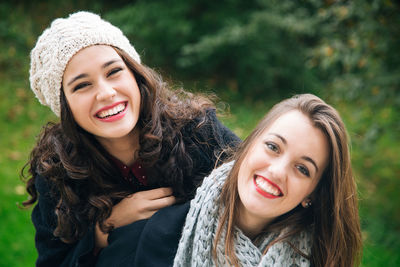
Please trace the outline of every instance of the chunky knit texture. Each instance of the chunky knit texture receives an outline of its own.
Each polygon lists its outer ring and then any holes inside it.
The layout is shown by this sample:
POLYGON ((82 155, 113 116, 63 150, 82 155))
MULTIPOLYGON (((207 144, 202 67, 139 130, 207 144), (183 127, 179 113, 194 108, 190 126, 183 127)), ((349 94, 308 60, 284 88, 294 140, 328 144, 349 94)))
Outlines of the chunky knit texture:
POLYGON ((60 117, 60 92, 63 76, 66 66, 71 58, 79 51, 84 48, 93 45, 110 45, 119 48, 127 53, 136 61, 140 64, 140 58, 138 54, 127 38, 123 34, 121 30, 108 22, 101 19, 98 15, 89 12, 81 11, 70 15, 67 19, 61 18, 57 19, 52 22, 50 27, 45 30, 38 40, 35 46, 31 52, 30 79, 31 88, 40 102, 44 105, 49 106, 56 115, 60 117))
MULTIPOLYGON (((221 166, 204 179, 202 186, 198 188, 195 198, 191 202, 191 206, 187 216, 182 235, 174 261, 174 267, 191 267, 200 266, 204 267, 216 265, 212 257, 212 246, 216 233, 219 222, 220 215, 217 203, 224 182, 232 167, 233 161, 221 166)), ((250 239, 246 236, 237 228, 235 232, 235 252, 240 262, 241 266, 245 267, 264 266, 289 266, 293 267, 298 266, 310 266, 309 260, 301 256, 292 249, 292 247, 285 242, 279 242, 271 247, 265 255, 261 254, 266 247, 278 234, 270 233, 265 234, 259 246, 254 245, 250 239)), ((311 247, 311 235, 307 231, 300 234, 290 239, 291 243, 307 255, 310 255, 311 247)), ((221 239, 217 246, 217 256, 218 266, 231 266, 228 262, 224 255, 224 243, 221 239)), ((283 233, 289 229, 284 229, 283 233)))

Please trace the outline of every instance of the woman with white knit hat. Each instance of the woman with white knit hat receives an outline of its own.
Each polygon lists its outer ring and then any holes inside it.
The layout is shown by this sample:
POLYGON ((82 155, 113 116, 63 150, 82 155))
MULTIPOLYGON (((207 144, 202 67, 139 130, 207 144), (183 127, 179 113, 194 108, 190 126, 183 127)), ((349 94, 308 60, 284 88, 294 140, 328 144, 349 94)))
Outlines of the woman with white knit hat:
POLYGON ((32 197, 23 204, 28 207, 38 201, 32 213, 32 220, 36 229, 36 245, 38 252, 37 266, 93 266, 99 250, 106 249, 115 229, 123 229, 138 220, 148 218, 158 210, 179 201, 190 200, 193 196, 196 188, 217 163, 219 157, 225 148, 237 146, 241 141, 217 120, 214 106, 208 98, 187 93, 183 90, 171 90, 161 77, 140 62, 140 57, 121 30, 91 12, 78 12, 64 19, 56 19, 41 35, 31 53, 30 81, 32 90, 41 103, 49 107, 60 118, 60 122, 46 124, 28 162, 27 191, 32 197))

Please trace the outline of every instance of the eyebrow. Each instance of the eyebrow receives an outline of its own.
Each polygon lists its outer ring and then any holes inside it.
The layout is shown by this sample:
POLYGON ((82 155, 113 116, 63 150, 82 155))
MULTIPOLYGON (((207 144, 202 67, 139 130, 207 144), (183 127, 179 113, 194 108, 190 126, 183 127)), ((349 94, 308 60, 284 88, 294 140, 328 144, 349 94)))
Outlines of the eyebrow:
MULTIPOLYGON (((309 162, 315 167, 317 173, 319 171, 318 167, 314 160, 311 158, 307 156, 304 156, 300 157, 304 160, 305 160, 309 162)), ((287 140, 282 136, 278 134, 274 133, 270 133, 270 134, 275 136, 279 138, 286 146, 287 144, 287 140)))
POLYGON ((77 80, 88 76, 87 74, 81 74, 75 77, 71 80, 69 82, 67 85, 68 87, 70 85, 77 80))
POLYGON ((121 62, 119 61, 123 62, 122 61, 121 59, 115 59, 111 60, 103 64, 102 67, 103 69, 111 65, 116 62, 121 62))
POLYGON ((305 156, 304 156, 301 158, 309 162, 315 167, 316 171, 317 173, 319 169, 318 168, 314 160, 309 157, 305 156))
MULTIPOLYGON (((79 75, 78 75, 69 81, 67 85, 68 86, 77 80, 83 78, 88 77, 88 74, 84 73, 79 75)), ((114 59, 112 60, 111 60, 103 64, 101 67, 103 69, 111 65, 116 62, 123 61, 119 59, 114 59)))
POLYGON ((286 145, 287 143, 286 139, 282 136, 278 134, 274 133, 270 133, 268 134, 273 135, 279 138, 279 140, 280 138, 282 142, 286 145))

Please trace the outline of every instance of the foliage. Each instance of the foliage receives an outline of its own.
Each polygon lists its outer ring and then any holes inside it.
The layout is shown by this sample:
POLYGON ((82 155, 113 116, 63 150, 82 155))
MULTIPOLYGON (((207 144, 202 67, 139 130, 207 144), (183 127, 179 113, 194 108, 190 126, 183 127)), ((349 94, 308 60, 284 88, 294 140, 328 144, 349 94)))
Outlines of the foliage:
MULTIPOLYGON (((400 186, 398 175, 400 171, 400 165, 398 159, 398 149, 400 145, 400 124, 398 118, 400 114, 400 90, 398 80, 400 72, 399 41, 400 31, 398 27, 400 20, 398 14, 400 10, 399 5, 389 1, 344 1, 331 6, 318 9, 319 27, 317 34, 321 37, 318 46, 310 50, 310 65, 318 70, 327 81, 326 88, 334 102, 347 102, 346 115, 353 142, 353 161, 360 179, 361 199, 361 213, 363 217, 363 228, 369 230, 366 236, 366 244, 371 244, 387 247, 399 247, 400 227, 400 215, 392 212, 398 204, 400 200, 397 190, 400 186), (389 237, 386 229, 393 229, 393 234, 389 237)), ((391 258, 385 265, 395 265, 396 258, 391 258)))
POLYGON ((397 178, 400 171, 397 148, 400 144, 400 93, 398 79, 400 75, 400 30, 399 3, 388 0, 319 1, 263 0, 242 2, 238 0, 210 1, 142 1, 110 13, 107 17, 123 28, 140 51, 145 50, 144 61, 196 80, 207 80, 209 86, 228 89, 217 94, 229 95, 231 99, 260 99, 264 96, 269 98, 307 91, 317 93, 335 105, 340 107, 349 127, 354 149, 353 158, 357 174, 360 178, 362 213, 374 218, 364 220, 364 227, 371 230, 371 234, 384 243, 400 245, 399 241, 389 240, 384 231, 373 231, 375 218, 380 218, 383 225, 395 231, 395 236, 400 237, 400 215, 395 215, 390 212, 400 200, 395 188, 399 188, 400 182, 397 178))
POLYGON ((231 94, 257 96, 261 95, 268 96, 305 89, 315 88, 314 84, 313 71, 305 72, 304 65, 306 55, 297 44, 299 40, 303 38, 300 33, 308 33, 308 21, 304 22, 304 26, 285 29, 273 21, 279 18, 276 12, 282 8, 280 4, 256 1, 247 2, 235 0, 213 1, 173 1, 140 1, 121 10, 117 10, 108 15, 109 19, 122 28, 140 51, 144 51, 145 61, 162 68, 166 67, 177 75, 197 79, 201 77, 206 78, 211 85, 227 87, 231 90, 231 94))
POLYGON ((345 119, 352 142, 352 156, 360 190, 360 208, 365 244, 362 266, 400 266, 400 257, 397 252, 400 248, 400 213, 396 212, 400 197, 397 191, 400 186, 398 152, 400 145, 400 93, 398 79, 400 72, 400 29, 399 4, 391 0, 299 0, 258 0, 248 1, 232 0, 210 1, 193 0, 189 1, 173 0, 131 1, 125 0, 103 1, 81 0, 58 1, 54 0, 38 1, 19 0, 12 3, 0 3, 0 126, 0 135, 0 196, 3 203, 0 207, 0 217, 3 226, 0 230, 0 266, 32 266, 36 255, 33 245, 33 230, 28 211, 19 210, 15 204, 26 198, 18 172, 26 161, 40 128, 46 121, 55 119, 48 109, 40 106, 29 89, 28 73, 29 53, 41 31, 56 17, 64 17, 75 10, 90 10, 101 14, 118 26, 127 34, 145 63, 184 82, 186 87, 216 91, 217 95, 230 104, 232 115, 221 119, 242 138, 246 136, 271 105, 279 99, 293 93, 312 92, 320 95, 339 110, 345 119))

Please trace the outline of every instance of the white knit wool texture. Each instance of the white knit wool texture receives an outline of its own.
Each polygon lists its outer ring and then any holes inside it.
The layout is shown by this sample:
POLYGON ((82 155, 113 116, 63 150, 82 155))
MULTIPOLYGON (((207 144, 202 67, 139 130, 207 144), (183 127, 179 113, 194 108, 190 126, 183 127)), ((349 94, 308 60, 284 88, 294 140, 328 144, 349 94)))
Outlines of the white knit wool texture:
POLYGON ((121 30, 110 23, 102 19, 98 15, 85 11, 81 11, 70 15, 68 18, 61 18, 55 19, 39 38, 35 46, 31 52, 30 79, 31 88, 42 105, 49 106, 56 115, 60 117, 60 91, 62 84, 63 73, 69 61, 77 52, 86 47, 93 45, 110 45, 119 48, 129 54, 136 62, 140 63, 140 57, 129 41, 124 35, 121 30))

